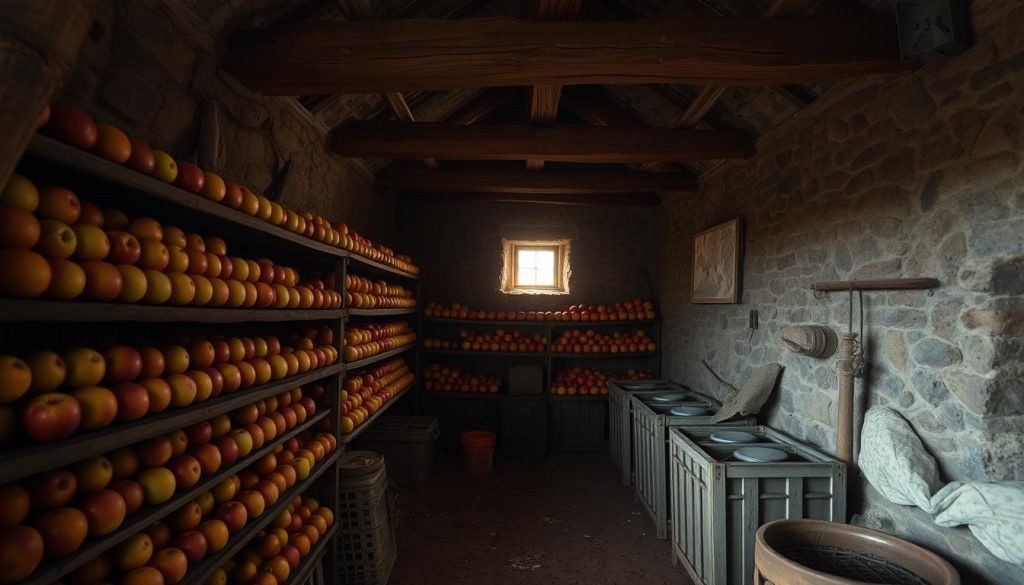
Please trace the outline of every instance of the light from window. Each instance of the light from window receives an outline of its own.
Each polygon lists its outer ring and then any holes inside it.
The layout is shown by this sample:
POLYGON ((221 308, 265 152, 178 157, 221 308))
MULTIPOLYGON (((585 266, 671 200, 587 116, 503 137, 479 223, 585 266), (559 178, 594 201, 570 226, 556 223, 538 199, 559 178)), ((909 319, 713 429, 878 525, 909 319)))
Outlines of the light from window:
POLYGON ((556 253, 554 248, 548 249, 538 248, 534 249, 522 247, 517 249, 516 267, 517 269, 516 286, 554 286, 556 281, 555 272, 556 268, 555 257, 556 253))
POLYGON ((569 240, 545 241, 533 241, 503 240, 503 269, 501 281, 501 291, 510 294, 567 294, 569 274, 568 257, 569 240))

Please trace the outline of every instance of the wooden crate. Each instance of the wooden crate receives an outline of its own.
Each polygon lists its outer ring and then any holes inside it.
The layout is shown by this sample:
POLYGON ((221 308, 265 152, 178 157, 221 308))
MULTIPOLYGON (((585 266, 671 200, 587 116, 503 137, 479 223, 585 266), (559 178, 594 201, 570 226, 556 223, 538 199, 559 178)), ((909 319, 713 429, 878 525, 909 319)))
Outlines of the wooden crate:
POLYGON ((621 470, 622 486, 628 486, 632 484, 633 464, 632 455, 631 404, 629 398, 631 394, 652 395, 665 392, 676 392, 687 393, 687 388, 661 380, 627 381, 611 381, 607 383, 609 390, 608 398, 609 454, 614 465, 621 470), (637 390, 624 387, 624 384, 632 384, 648 386, 658 389, 637 390))
POLYGON ((774 463, 746 463, 732 459, 732 451, 744 445, 726 445, 710 442, 707 437, 717 427, 679 427, 670 430, 671 536, 674 561, 681 562, 695 583, 705 585, 754 585, 753 577, 755 533, 761 525, 776 519, 805 518, 844 522, 846 518, 846 475, 843 463, 764 426, 749 426, 728 429, 750 432, 760 437, 759 444, 769 443, 788 452, 791 460, 774 463))
POLYGON ((606 449, 608 438, 607 432, 608 408, 607 400, 602 396, 558 396, 548 395, 550 424, 549 428, 551 448, 555 452, 601 451, 606 449))
MULTIPOLYGON (((633 393, 629 398, 631 409, 631 433, 634 470, 634 491, 637 499, 655 524, 657 538, 664 539, 668 537, 669 510, 668 489, 669 485, 668 472, 669 458, 668 431, 671 427, 684 426, 748 426, 756 423, 752 416, 720 423, 713 423, 710 416, 674 416, 666 413, 672 405, 664 404, 657 405, 649 403, 651 393, 633 393)), ((686 401, 698 401, 706 403, 712 411, 716 411, 721 405, 703 396, 693 394, 687 396, 686 401)))

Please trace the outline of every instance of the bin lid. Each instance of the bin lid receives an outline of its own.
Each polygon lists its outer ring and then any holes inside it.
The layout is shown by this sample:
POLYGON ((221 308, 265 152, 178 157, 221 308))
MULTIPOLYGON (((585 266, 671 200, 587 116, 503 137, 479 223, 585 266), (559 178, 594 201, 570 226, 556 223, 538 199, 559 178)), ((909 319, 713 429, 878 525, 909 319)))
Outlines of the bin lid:
POLYGON ((352 478, 372 475, 384 467, 384 457, 379 453, 368 451, 349 451, 344 453, 339 457, 338 464, 340 473, 342 477, 352 478))
POLYGON ((364 432, 363 440, 368 442, 377 441, 400 442, 424 442, 436 439, 438 435, 438 419, 434 417, 394 416, 383 416, 378 419, 373 427, 364 432))

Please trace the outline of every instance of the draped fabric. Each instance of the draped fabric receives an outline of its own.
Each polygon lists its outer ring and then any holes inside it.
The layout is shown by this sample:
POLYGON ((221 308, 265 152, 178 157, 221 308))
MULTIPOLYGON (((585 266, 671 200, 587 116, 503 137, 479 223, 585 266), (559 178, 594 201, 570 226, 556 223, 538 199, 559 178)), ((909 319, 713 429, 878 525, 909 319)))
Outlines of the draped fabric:
POLYGON ((1024 565, 1024 482, 953 482, 943 487, 938 475, 936 463, 906 420, 890 408, 875 406, 867 412, 861 434, 861 446, 858 464, 865 477, 879 493, 896 504, 917 506, 932 516, 936 524, 945 527, 967 526, 978 540, 996 557, 1012 563, 1024 565))

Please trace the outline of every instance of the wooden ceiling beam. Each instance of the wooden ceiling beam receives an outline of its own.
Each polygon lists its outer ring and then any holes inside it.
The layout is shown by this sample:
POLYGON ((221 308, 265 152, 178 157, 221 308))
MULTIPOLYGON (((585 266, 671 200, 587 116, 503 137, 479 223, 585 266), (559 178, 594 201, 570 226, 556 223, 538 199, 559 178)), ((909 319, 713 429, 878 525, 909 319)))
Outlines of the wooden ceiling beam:
MULTIPOLYGON (((535 124, 549 124, 554 122, 557 117, 562 88, 560 84, 534 85, 531 94, 531 107, 530 112, 531 122, 535 124)), ((530 18, 536 20, 559 21, 578 19, 582 5, 582 0, 530 0, 529 5, 530 18)), ((526 161, 526 169, 534 171, 543 170, 545 161, 535 159, 526 161)))
MULTIPOLYGON (((689 128, 695 128, 701 121, 715 106, 728 90, 728 86, 719 86, 712 85, 703 88, 696 97, 681 114, 674 124, 676 127, 689 128)), ((801 14, 807 12, 817 0, 773 0, 765 15, 770 18, 786 14, 801 14)))
POLYGON ((666 19, 611 22, 536 22, 508 19, 418 20, 306 23, 274 37, 240 38, 229 52, 224 67, 250 88, 269 95, 301 95, 331 93, 374 93, 484 86, 670 83, 769 85, 818 81, 911 69, 899 59, 896 31, 891 22, 877 19, 816 17, 758 19, 717 17, 680 20, 666 19))
POLYGON ((596 194, 578 195, 538 194, 475 193, 439 193, 435 194, 409 193, 401 192, 398 198, 408 200, 456 200, 489 201, 511 203, 542 204, 574 206, 592 206, 605 205, 628 206, 656 206, 660 204, 661 198, 656 193, 626 194, 596 194))
POLYGON ((406 192, 439 193, 493 193, 546 194, 637 193, 657 191, 695 191, 698 187, 696 179, 688 173, 646 173, 599 171, 595 172, 550 170, 540 173, 523 170, 463 169, 433 171, 420 168, 389 168, 377 174, 375 188, 406 192))
MULTIPOLYGON (((372 17, 373 11, 370 0, 338 0, 342 12, 347 20, 354 21, 366 20, 372 17)), ((397 119, 407 122, 415 122, 415 117, 408 103, 402 93, 396 92, 387 92, 382 96, 397 119)), ((422 160, 426 167, 432 169, 440 169, 437 161, 431 158, 426 158, 422 160)))
POLYGON ((588 126, 572 127, 553 126, 549 127, 506 125, 462 125, 446 123, 390 123, 354 121, 336 128, 330 142, 332 151, 343 156, 378 158, 493 160, 519 160, 540 159, 556 161, 594 163, 619 163, 668 162, 751 157, 754 152, 754 142, 747 133, 735 130, 680 130, 644 127, 629 128, 588 126))

